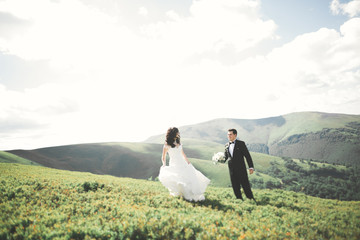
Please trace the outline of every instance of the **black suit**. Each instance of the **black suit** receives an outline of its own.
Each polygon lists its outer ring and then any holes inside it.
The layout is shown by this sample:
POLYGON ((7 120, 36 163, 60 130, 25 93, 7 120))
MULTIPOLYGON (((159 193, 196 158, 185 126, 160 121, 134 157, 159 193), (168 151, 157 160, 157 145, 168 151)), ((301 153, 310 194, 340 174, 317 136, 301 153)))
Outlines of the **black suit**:
POLYGON ((254 168, 252 159, 248 150, 244 142, 239 140, 235 140, 235 144, 233 153, 232 157, 229 150, 229 142, 225 146, 225 161, 228 160, 228 164, 231 181, 235 196, 239 199, 242 199, 241 190, 241 185, 243 188, 246 196, 250 199, 254 199, 253 193, 252 193, 248 177, 247 170, 244 159, 245 156, 249 168, 254 168))

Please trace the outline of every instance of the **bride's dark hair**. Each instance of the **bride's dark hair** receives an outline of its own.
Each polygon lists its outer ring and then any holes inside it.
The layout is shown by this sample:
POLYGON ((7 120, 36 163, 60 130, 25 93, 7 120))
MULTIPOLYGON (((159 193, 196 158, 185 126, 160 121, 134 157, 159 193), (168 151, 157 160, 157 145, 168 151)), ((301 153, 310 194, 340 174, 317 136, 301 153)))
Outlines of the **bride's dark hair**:
POLYGON ((176 146, 175 143, 180 144, 180 137, 177 137, 177 133, 179 132, 178 128, 174 127, 173 128, 169 128, 167 131, 166 137, 166 141, 167 145, 170 145, 173 149, 176 146))

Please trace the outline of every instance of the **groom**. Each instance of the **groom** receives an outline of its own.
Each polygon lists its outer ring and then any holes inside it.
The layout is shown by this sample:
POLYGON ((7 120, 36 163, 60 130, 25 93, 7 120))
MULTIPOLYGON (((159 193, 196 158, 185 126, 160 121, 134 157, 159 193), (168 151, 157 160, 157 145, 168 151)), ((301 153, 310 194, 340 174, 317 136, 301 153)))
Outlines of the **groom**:
POLYGON ((237 199, 241 199, 243 200, 241 192, 241 186, 243 187, 246 197, 255 201, 253 194, 251 190, 244 158, 245 157, 248 165, 250 174, 253 174, 254 170, 253 162, 249 152, 244 142, 236 139, 237 137, 237 129, 228 129, 228 136, 229 142, 225 146, 225 161, 229 159, 228 164, 231 181, 234 193, 237 199))

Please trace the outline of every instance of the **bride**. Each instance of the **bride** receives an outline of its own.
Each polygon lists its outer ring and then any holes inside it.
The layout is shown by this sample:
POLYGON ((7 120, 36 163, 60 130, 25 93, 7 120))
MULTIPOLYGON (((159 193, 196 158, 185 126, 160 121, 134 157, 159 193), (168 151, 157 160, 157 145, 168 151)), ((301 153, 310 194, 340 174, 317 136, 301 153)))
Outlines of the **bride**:
POLYGON ((211 181, 200 172, 194 168, 187 158, 183 150, 182 146, 180 142, 180 134, 178 129, 175 127, 173 128, 169 128, 166 135, 166 141, 163 148, 162 159, 163 164, 160 169, 159 178, 160 182, 169 190, 172 196, 181 196, 189 201, 201 201, 205 199, 204 194, 205 190, 207 186, 211 181), (168 153, 170 158, 169 165, 170 166, 166 166, 166 153, 168 153))

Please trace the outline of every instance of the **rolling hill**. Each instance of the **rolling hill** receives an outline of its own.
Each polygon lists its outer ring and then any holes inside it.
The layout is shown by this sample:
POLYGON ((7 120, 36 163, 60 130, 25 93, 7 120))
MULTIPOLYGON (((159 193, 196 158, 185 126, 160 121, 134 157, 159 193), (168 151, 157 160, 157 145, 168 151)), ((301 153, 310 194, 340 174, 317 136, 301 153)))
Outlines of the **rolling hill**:
MULTIPOLYGON (((193 125, 179 127, 182 136, 188 139, 200 139, 205 141, 223 144, 227 142, 227 129, 235 127, 238 131, 238 137, 246 142, 250 151, 257 152, 283 157, 289 157, 301 159, 311 159, 323 162, 340 164, 349 166, 354 165, 360 166, 360 115, 355 115, 335 114, 315 112, 301 112, 299 113, 293 113, 281 116, 259 119, 218 119, 193 125)), ((164 135, 159 135, 148 138, 145 142, 152 143, 162 143, 164 140, 164 135)))
MULTIPOLYGON (((58 169, 87 172, 98 174, 106 174, 121 177, 128 177, 142 179, 154 179, 158 176, 161 163, 162 144, 138 143, 95 143, 93 144, 83 144, 44 148, 32 150, 15 150, 2 153, 9 156, 20 157, 44 166, 58 169)), ((230 185, 227 166, 223 164, 219 165, 214 165, 211 159, 214 152, 223 150, 221 144, 211 143, 208 145, 202 141, 190 140, 191 147, 184 147, 187 155, 195 167, 206 173, 209 178, 214 180, 211 185, 225 187, 230 185)), ((268 161, 273 160, 281 161, 281 158, 258 153, 254 153, 253 158, 259 172, 264 171, 270 166, 268 161)), ((18 163, 17 160, 12 162, 18 163)))
POLYGON ((58 169, 78 171, 89 172, 97 174, 106 174, 125 177, 140 178, 144 179, 157 176, 159 171, 162 146, 159 144, 133 143, 135 144, 125 143, 102 143, 98 144, 83 144, 44 148, 32 150, 16 150, 7 152, 35 162, 44 166, 58 169))
POLYGON ((7 152, 0 151, 0 162, 3 163, 17 163, 25 165, 41 165, 37 163, 24 158, 18 156, 7 152))

